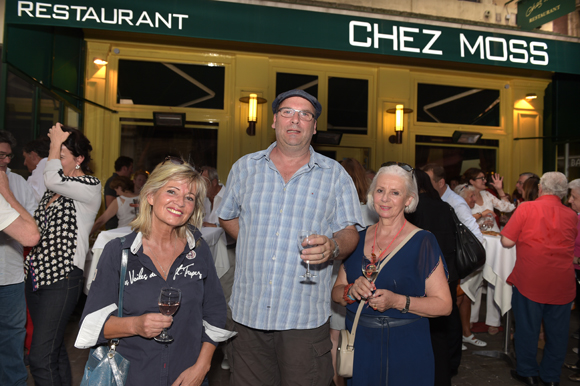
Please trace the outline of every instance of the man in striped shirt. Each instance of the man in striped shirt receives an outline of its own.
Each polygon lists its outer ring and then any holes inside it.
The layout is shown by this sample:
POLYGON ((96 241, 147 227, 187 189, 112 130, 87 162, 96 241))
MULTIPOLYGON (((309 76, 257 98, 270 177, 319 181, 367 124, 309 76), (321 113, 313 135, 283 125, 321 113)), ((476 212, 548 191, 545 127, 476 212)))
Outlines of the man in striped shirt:
POLYGON ((322 107, 316 98, 301 90, 291 90, 279 95, 272 104, 274 116, 273 121, 277 141, 265 150, 244 156, 234 164, 227 181, 226 191, 218 212, 222 227, 237 240, 235 280, 230 304, 238 336, 233 340, 231 361, 232 373, 231 384, 235 386, 260 384, 280 385, 291 379, 295 385, 330 385, 333 375, 329 326, 332 264, 338 264, 354 250, 359 240, 356 225, 363 225, 357 193, 351 178, 337 162, 315 152, 310 145, 322 107), (299 251, 298 232, 308 229, 317 235, 309 240, 310 248, 299 251), (309 261, 314 277, 310 282, 300 277, 305 271, 305 261, 309 261))

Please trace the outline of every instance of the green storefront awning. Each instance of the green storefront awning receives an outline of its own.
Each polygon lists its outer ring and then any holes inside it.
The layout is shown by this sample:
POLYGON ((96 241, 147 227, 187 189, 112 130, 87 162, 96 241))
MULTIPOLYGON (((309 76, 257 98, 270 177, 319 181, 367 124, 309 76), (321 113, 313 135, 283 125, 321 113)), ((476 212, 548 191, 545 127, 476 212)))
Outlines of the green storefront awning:
POLYGON ((46 2, 11 0, 6 3, 5 22, 9 24, 54 26, 135 32, 242 42, 399 56, 565 73, 580 74, 580 39, 544 35, 527 32, 506 30, 498 34, 498 29, 384 15, 300 6, 281 2, 276 7, 207 0, 180 1, 176 0, 154 1, 148 0, 78 0, 55 3, 46 2))

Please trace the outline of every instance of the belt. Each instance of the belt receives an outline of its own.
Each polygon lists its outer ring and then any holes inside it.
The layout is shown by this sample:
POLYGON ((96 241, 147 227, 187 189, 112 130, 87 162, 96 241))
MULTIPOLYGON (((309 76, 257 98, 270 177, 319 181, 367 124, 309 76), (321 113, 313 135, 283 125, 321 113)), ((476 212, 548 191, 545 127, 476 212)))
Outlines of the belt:
MULTIPOLYGON (((421 317, 415 318, 404 318, 406 319, 388 317, 386 316, 373 316, 361 314, 359 318, 358 325, 370 328, 382 328, 386 327, 391 328, 397 327, 409 324, 421 319, 421 317)), ((348 309, 346 317, 351 321, 354 322, 356 314, 348 309)))

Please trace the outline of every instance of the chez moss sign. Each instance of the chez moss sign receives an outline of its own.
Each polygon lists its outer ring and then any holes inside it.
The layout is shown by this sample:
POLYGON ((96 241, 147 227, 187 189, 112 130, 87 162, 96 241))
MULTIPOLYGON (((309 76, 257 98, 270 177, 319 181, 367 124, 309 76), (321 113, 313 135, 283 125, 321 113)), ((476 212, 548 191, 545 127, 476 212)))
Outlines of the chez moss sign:
POLYGON ((204 0, 189 1, 167 0, 162 2, 151 0, 108 0, 48 2, 13 0, 6 3, 6 24, 55 26, 124 31, 289 46, 423 58, 468 63, 580 74, 580 39, 547 37, 537 34, 506 30, 501 34, 494 30, 479 27, 469 27, 416 19, 416 22, 367 14, 357 13, 351 15, 319 9, 307 10, 204 0))

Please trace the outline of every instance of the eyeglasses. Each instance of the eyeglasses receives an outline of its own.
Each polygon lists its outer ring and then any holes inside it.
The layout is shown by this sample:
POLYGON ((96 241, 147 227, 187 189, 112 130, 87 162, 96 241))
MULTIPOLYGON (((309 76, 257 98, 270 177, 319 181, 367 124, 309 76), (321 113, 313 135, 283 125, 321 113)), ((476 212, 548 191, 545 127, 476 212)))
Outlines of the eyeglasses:
POLYGON ((484 181, 486 180, 486 177, 485 176, 479 177, 478 177, 473 180, 479 180, 480 179, 484 181))
POLYGON ((3 153, 0 153, 0 159, 2 159, 9 158, 10 160, 14 158, 14 153, 7 154, 3 153))
POLYGON ((459 192, 463 191, 464 189, 468 188, 469 185, 468 184, 464 184, 459 190, 459 192))
POLYGON ((297 113, 299 114, 299 118, 304 121, 309 122, 313 120, 314 119, 314 115, 312 112, 303 110, 298 110, 290 108, 282 108, 278 110, 278 111, 282 117, 287 118, 291 118, 297 113))
POLYGON ((406 163, 390 161, 391 162, 386 162, 381 165, 381 167, 386 167, 395 165, 400 167, 404 170, 408 172, 414 172, 414 168, 408 164, 406 163))

